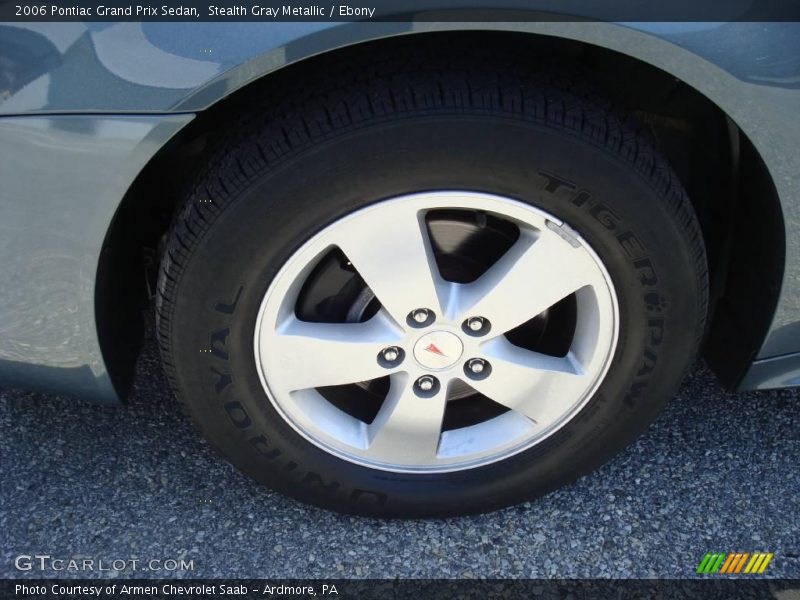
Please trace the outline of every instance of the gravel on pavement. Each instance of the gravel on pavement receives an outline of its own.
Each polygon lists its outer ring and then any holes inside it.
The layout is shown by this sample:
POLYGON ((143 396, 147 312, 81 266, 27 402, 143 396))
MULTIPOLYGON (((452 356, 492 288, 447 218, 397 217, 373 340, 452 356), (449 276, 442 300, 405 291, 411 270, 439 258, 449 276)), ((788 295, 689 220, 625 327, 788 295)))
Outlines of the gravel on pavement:
MULTIPOLYGON (((796 390, 728 394, 700 361, 674 399, 644 436, 600 470, 539 500, 486 515, 430 521, 390 521, 344 516, 300 504, 255 484, 212 451, 180 411, 162 375, 157 351, 150 339, 139 362, 134 395, 124 407, 102 407, 70 399, 11 390, 0 391, 0 577, 94 576, 90 573, 19 571, 14 566, 15 556, 41 553, 63 558, 192 560, 193 570, 170 572, 169 577, 338 578, 387 578, 692 577, 705 552, 775 552, 767 576, 800 578, 800 393, 796 390)), ((125 575, 151 577, 165 574, 140 571, 125 575)))

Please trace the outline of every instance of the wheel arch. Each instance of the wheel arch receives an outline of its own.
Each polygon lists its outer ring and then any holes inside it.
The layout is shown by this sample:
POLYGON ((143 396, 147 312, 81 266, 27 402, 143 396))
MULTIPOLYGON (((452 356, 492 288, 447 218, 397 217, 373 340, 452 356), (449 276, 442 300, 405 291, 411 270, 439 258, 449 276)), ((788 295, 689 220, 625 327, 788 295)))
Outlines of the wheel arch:
MULTIPOLYGON (((521 43, 544 53, 550 61, 591 71, 605 94, 636 107, 636 116, 653 128, 687 189, 703 226, 711 273, 711 312, 705 352, 712 367, 729 387, 736 387, 766 339, 777 304, 785 259, 785 232, 780 201, 773 180, 760 154, 739 125, 723 109, 688 82, 658 66, 653 48, 636 58, 621 50, 627 39, 648 37, 614 25, 620 36, 586 41, 565 37, 566 28, 551 27, 565 24, 526 24, 546 30, 541 32, 499 30, 504 26, 519 30, 523 24, 497 24, 447 31, 427 31, 354 42, 334 49, 311 51, 274 69, 275 61, 265 55, 249 61, 191 94, 175 110, 201 110, 197 117, 167 143, 143 169, 122 200, 106 236, 96 278, 95 307, 100 345, 119 395, 126 396, 132 381, 135 352, 119 350, 138 348, 144 329, 140 310, 148 305, 158 264, 160 240, 168 228, 175 207, 194 170, 201 167, 219 135, 224 135, 225 123, 263 94, 279 90, 288 79, 312 82, 315 74, 356 52, 396 55, 408 38, 416 44, 445 44, 450 36, 473 36, 476 45, 521 43), (757 240, 758 254, 744 252, 735 237, 744 229, 757 240), (618 84, 624 80, 645 83, 634 87, 618 84), (753 217, 759 216, 754 232, 753 217)), ((702 60, 683 49, 687 60, 702 60)))

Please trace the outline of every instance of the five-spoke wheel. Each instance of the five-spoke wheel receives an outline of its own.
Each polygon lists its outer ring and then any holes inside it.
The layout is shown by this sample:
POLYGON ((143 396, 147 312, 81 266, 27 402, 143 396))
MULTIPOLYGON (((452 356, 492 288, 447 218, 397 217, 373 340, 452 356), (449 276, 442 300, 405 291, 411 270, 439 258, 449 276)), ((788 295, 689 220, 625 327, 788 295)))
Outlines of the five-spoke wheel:
POLYGON ((346 460, 390 471, 447 471, 469 468, 499 460, 533 445, 561 427, 587 401, 606 370, 616 342, 618 316, 613 285, 598 257, 578 235, 553 216, 508 198, 471 192, 454 191, 410 195, 380 202, 333 223, 301 247, 272 282, 261 307, 255 339, 259 371, 268 396, 283 417, 306 439, 346 460), (440 211, 458 211, 459 216, 479 220, 489 215, 516 230, 516 238, 499 257, 465 284, 446 279, 439 268, 435 248, 442 247, 428 218, 440 211), (375 305, 371 315, 354 320, 311 322, 298 316, 296 306, 311 272, 335 250, 363 282, 375 305), (559 353, 539 351, 514 342, 507 334, 548 313, 556 304, 570 302, 575 313, 559 321, 566 342, 559 353), (355 384, 367 388, 388 375, 389 385, 371 420, 326 397, 325 388, 355 384), (469 410, 457 402, 468 395, 502 407, 457 426, 459 418, 445 413, 469 410))

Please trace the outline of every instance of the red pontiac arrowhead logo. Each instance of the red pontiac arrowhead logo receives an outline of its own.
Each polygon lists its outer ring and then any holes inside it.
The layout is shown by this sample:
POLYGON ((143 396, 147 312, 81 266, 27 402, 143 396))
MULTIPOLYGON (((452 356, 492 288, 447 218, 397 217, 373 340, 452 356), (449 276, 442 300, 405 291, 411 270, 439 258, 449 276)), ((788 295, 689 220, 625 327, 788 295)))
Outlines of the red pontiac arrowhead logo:
POLYGON ((446 356, 435 344, 431 343, 426 347, 425 346, 424 350, 441 356, 446 357, 446 356))

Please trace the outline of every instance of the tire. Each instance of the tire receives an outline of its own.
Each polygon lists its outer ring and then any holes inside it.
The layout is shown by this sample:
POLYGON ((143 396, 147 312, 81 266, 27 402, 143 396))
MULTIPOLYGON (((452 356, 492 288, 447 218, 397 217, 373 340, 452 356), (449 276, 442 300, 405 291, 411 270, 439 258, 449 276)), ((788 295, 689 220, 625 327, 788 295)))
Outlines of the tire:
POLYGON ((703 331, 707 299, 707 267, 700 229, 684 189, 647 131, 596 95, 582 90, 562 73, 555 76, 500 57, 469 60, 439 56, 433 60, 368 63, 321 78, 312 96, 300 89, 283 89, 280 101, 254 107, 230 131, 184 201, 168 235, 158 282, 157 327, 165 371, 180 401, 205 436, 233 464, 266 486, 302 501, 341 512, 386 517, 437 517, 489 511, 536 497, 571 482, 605 462, 639 435, 675 392, 695 354, 703 331), (267 393, 261 378, 256 329, 268 291, 299 248, 345 217, 384 200, 444 190, 489 195, 531 207, 567 224, 560 234, 570 244, 579 239, 598 260, 612 284, 618 322, 606 372, 572 415, 547 436, 498 460, 442 471, 382 468, 345 457, 301 432, 267 393))

